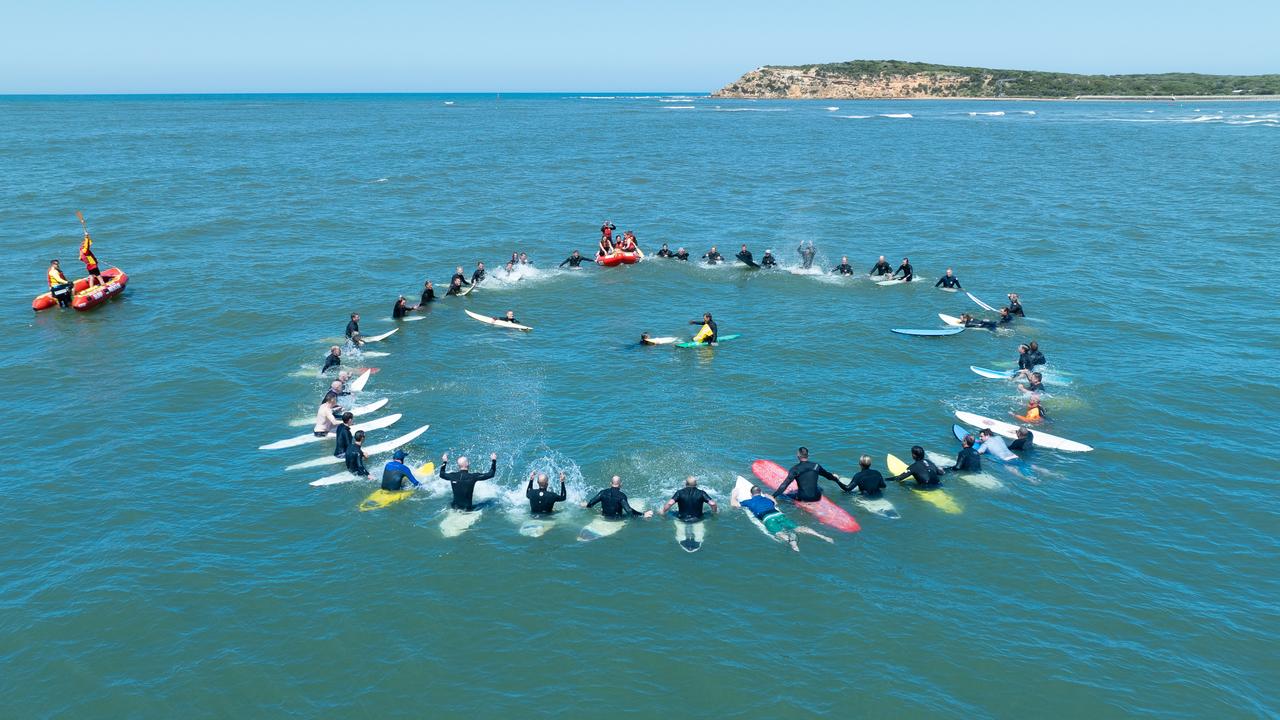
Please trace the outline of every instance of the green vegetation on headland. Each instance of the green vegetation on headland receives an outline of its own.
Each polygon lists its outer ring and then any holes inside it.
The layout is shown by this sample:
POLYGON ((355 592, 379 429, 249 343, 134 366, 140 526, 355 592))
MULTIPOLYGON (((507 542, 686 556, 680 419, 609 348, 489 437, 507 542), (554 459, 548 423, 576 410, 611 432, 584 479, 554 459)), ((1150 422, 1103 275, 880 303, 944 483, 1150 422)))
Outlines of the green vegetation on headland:
POLYGON ((856 60, 847 62, 794 66, 765 66, 749 72, 712 95, 719 97, 774 98, 944 97, 959 98, 1058 98, 1084 96, 1139 97, 1280 95, 1280 74, 1244 76, 1179 73, 1121 75, 1085 75, 1066 73, 953 66, 891 60, 856 60))

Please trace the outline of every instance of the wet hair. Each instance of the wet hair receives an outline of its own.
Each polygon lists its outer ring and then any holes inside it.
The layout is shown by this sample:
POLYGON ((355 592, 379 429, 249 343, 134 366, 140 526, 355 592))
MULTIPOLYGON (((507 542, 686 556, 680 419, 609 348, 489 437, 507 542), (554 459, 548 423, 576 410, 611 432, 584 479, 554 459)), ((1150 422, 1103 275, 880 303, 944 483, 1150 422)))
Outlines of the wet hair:
POLYGON ((911 455, 914 460, 920 460, 924 458, 924 450, 921 446, 917 445, 911 448, 911 455))
POLYGON ((359 442, 363 442, 365 435, 365 431, 360 430, 355 432, 354 437, 355 441, 359 442))
POLYGON ((800 446, 797 451, 797 455, 803 458, 807 458, 809 454, 808 448, 804 446, 800 446))
POLYGON ((354 417, 353 413, 349 411, 342 413, 341 418, 343 422, 351 421, 354 417))
POLYGON ((966 434, 962 440, 962 444, 966 447, 972 447, 975 443, 975 437, 971 434, 966 434))

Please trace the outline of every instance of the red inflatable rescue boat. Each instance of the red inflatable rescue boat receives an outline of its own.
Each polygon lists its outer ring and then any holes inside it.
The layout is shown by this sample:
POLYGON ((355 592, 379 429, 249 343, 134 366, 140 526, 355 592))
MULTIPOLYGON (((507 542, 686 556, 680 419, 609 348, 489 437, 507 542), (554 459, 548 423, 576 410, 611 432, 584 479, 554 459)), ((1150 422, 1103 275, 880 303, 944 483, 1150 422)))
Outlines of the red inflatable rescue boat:
MULTIPOLYGON (((90 310, 109 299, 122 293, 128 283, 128 276, 117 268, 113 267, 101 272, 101 276, 105 285, 90 287, 88 277, 75 280, 71 307, 81 311, 90 310)), ((34 298, 32 305, 33 311, 39 311, 58 306, 57 301, 49 291, 34 298)))
POLYGON ((623 264, 633 264, 639 261, 640 257, 636 253, 620 252, 609 256, 601 257, 597 257, 596 262, 607 267, 611 267, 623 264))

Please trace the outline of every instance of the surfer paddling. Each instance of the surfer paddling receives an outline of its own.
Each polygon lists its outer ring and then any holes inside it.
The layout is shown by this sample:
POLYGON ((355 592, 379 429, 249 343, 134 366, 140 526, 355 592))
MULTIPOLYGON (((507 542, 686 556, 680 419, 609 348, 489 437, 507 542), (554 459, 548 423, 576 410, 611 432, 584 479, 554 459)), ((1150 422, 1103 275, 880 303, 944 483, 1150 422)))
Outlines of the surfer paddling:
POLYGON ((759 487, 752 485, 749 499, 739 501, 735 495, 731 500, 731 506, 744 508, 760 521, 766 529, 781 541, 789 544, 793 550, 799 552, 797 532, 813 536, 833 544, 833 539, 810 528, 799 525, 785 515, 778 509, 776 500, 769 496, 762 495, 759 487))
POLYGON ((404 489, 405 480, 409 481, 414 488, 418 487, 422 484, 415 478, 410 468, 402 462, 407 458, 407 453, 402 449, 397 449, 393 455, 393 459, 387 463, 384 467, 381 483, 381 489, 385 491, 399 491, 404 489))
POLYGON ((626 494, 621 490, 622 480, 616 475, 611 478, 610 486, 598 492, 587 502, 582 504, 583 509, 589 509, 600 503, 602 517, 609 519, 623 519, 634 516, 652 517, 653 511, 641 512, 633 508, 630 504, 626 494))
POLYGON ((925 451, 920 445, 912 446, 910 453, 913 461, 903 473, 888 478, 889 481, 901 482, 908 479, 914 479, 919 487, 935 487, 939 485, 942 474, 942 470, 925 457, 925 451))

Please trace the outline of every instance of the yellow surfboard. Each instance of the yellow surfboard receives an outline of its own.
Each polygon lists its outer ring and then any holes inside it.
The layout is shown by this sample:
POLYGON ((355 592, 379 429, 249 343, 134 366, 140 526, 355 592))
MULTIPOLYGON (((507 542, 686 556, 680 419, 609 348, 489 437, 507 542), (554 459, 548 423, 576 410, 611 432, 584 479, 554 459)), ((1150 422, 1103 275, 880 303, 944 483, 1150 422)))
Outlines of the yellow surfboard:
MULTIPOLYGON (((961 512, 961 507, 942 488, 922 489, 912 480, 907 480, 903 482, 914 491, 916 495, 947 513, 956 514, 961 512)), ((886 467, 891 476, 897 476, 907 471, 907 464, 892 454, 886 456, 886 467)))
MULTIPOLYGON (((365 498, 358 506, 359 511, 369 511, 383 508, 408 498, 413 492, 413 487, 397 491, 390 491, 378 489, 365 498)), ((435 467, 433 462, 427 462, 415 471, 415 477, 426 477, 434 473, 435 467)))

